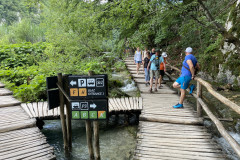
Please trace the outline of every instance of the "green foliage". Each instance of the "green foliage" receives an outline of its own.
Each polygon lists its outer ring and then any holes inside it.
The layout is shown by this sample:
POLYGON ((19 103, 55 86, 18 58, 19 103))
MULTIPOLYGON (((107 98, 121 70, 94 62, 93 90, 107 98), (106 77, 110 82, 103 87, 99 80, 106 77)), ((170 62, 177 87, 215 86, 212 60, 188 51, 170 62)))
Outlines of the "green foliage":
POLYGON ((46 77, 51 75, 54 73, 49 72, 45 72, 42 70, 37 66, 34 65, 29 67, 26 66, 22 67, 18 67, 11 69, 1 69, 0 72, 0 79, 7 83, 7 87, 11 90, 13 91, 14 95, 20 99, 24 102, 34 101, 38 101, 42 99, 46 99, 46 92, 45 94, 46 86, 46 77))
POLYGON ((0 54, 1 68, 5 67, 10 68, 27 65, 30 66, 36 64, 39 60, 43 59, 43 58, 42 54, 45 49, 47 45, 47 43, 38 43, 34 44, 28 43, 23 43, 21 44, 16 44, 4 45, 0 46, 0 54))

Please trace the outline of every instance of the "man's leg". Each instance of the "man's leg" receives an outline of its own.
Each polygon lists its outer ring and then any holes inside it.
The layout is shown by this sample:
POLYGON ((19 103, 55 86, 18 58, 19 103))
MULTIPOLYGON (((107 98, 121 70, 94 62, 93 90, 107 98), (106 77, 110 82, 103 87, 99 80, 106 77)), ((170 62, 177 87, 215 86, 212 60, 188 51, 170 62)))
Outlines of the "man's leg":
POLYGON ((185 89, 180 89, 181 93, 180 100, 179 104, 183 104, 183 102, 185 98, 186 93, 185 89))
POLYGON ((153 72, 154 71, 150 70, 150 90, 148 91, 152 92, 153 80, 153 72))
POLYGON ((181 86, 178 82, 174 82, 173 84, 173 88, 180 88, 181 86))

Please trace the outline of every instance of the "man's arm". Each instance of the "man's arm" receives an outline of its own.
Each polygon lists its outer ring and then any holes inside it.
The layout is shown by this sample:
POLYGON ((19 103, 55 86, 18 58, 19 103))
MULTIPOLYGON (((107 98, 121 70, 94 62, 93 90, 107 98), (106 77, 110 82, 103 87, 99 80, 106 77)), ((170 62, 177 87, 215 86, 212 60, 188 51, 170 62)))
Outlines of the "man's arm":
POLYGON ((196 65, 196 66, 198 69, 199 70, 200 70, 200 66, 198 62, 196 65))
POLYGON ((191 60, 188 60, 186 61, 190 69, 191 75, 192 73, 192 79, 194 79, 195 75, 194 76, 195 70, 195 69, 191 60))

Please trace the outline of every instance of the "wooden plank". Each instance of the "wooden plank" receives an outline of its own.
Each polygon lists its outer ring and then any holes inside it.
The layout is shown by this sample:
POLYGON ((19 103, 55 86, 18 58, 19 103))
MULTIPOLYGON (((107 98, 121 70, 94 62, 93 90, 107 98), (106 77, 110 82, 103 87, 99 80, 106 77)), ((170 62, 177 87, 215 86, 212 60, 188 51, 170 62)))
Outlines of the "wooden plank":
POLYGON ((19 105, 22 103, 11 96, 0 96, 0 108, 3 107, 9 107, 19 105))
POLYGON ((119 98, 114 98, 117 103, 121 109, 121 110, 125 111, 123 110, 126 110, 126 108, 124 104, 123 104, 119 98))
POLYGON ((146 148, 142 148, 141 151, 138 151, 143 154, 146 153, 151 153, 153 155, 157 155, 161 156, 162 153, 175 154, 189 155, 196 156, 202 156, 212 158, 210 157, 217 158, 224 158, 223 154, 219 153, 214 153, 198 152, 191 152, 180 150, 182 151, 176 150, 162 149, 146 148))
POLYGON ((131 106, 128 100, 128 97, 124 97, 126 98, 122 98, 126 105, 128 110, 130 111, 131 110, 131 106))
POLYGON ((48 152, 52 150, 52 149, 53 148, 48 145, 40 145, 42 146, 33 147, 27 150, 23 150, 16 152, 15 152, 10 155, 1 156, 0 158, 2 157, 4 159, 14 160, 17 159, 21 159, 29 157, 33 155, 36 155, 37 153, 48 152))
POLYGON ((35 126, 36 124, 36 120, 34 119, 30 119, 28 120, 22 121, 21 123, 17 123, 2 127, 1 125, 0 128, 0 133, 6 132, 14 130, 26 128, 35 126))
POLYGON ((139 109, 143 109, 143 98, 141 97, 139 97, 139 109))
POLYGON ((113 98, 113 102, 114 100, 116 107, 117 105, 120 110, 124 110, 121 105, 122 104, 119 104, 116 98, 113 98))
POLYGON ((131 109, 134 109, 135 105, 132 97, 129 97, 130 105, 131 105, 131 109))
POLYGON ((111 103, 113 110, 117 110, 115 111, 120 110, 115 104, 115 103, 111 97, 109 100, 109 103, 111 103))
POLYGON ((126 103, 128 103, 130 107, 130 111, 133 107, 133 104, 131 102, 130 97, 129 97, 125 99, 126 101, 126 103))
POLYGON ((56 156, 51 154, 48 152, 41 152, 43 153, 39 153, 35 155, 22 159, 25 160, 34 160, 32 159, 37 160, 52 160, 56 159, 56 156))
POLYGON ((122 105, 123 103, 123 105, 125 109, 125 110, 129 110, 128 106, 125 102, 124 98, 119 98, 121 102, 122 105))
POLYGON ((28 106, 24 103, 22 103, 21 106, 24 110, 29 116, 31 119, 33 116, 29 109, 28 110, 28 106))
POLYGON ((146 117, 141 116, 140 119, 140 121, 145 121, 156 122, 167 123, 182 124, 194 124, 196 125, 203 124, 203 120, 201 119, 182 119, 176 118, 166 117, 168 118, 164 117, 161 117, 153 118, 149 116, 144 116, 146 117))
POLYGON ((5 88, 1 88, 0 86, 0 96, 5 96, 14 94, 13 93, 13 92, 5 88))
POLYGON ((31 113, 33 116, 34 117, 36 117, 36 114, 33 107, 32 108, 32 103, 27 103, 28 108, 31 113))

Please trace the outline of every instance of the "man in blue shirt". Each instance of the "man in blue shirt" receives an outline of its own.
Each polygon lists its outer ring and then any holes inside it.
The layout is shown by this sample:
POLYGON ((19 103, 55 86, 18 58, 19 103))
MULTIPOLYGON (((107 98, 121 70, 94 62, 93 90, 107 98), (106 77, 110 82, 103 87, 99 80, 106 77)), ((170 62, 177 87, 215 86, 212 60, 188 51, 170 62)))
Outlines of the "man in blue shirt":
POLYGON ((152 93, 153 79, 154 75, 155 77, 155 88, 154 90, 156 93, 157 89, 157 85, 158 81, 157 81, 159 77, 159 73, 161 61, 162 62, 164 63, 164 68, 165 66, 165 65, 164 61, 162 57, 160 57, 160 50, 158 50, 157 49, 156 54, 152 55, 149 63, 147 69, 149 70, 150 67, 150 87, 149 92, 152 93))
MULTIPOLYGON (((187 49, 186 47, 185 54, 186 54, 181 71, 181 74, 179 78, 173 83, 173 87, 176 88, 180 88, 181 94, 180 98, 180 102, 176 105, 172 107, 175 108, 183 108, 183 102, 185 97, 186 91, 185 91, 188 87, 191 80, 194 80, 195 75, 195 68, 196 66, 199 70, 200 68, 196 58, 195 57, 192 53, 192 49, 193 48, 189 47, 187 49)), ((196 86, 192 85, 190 87, 190 95, 196 86)))

